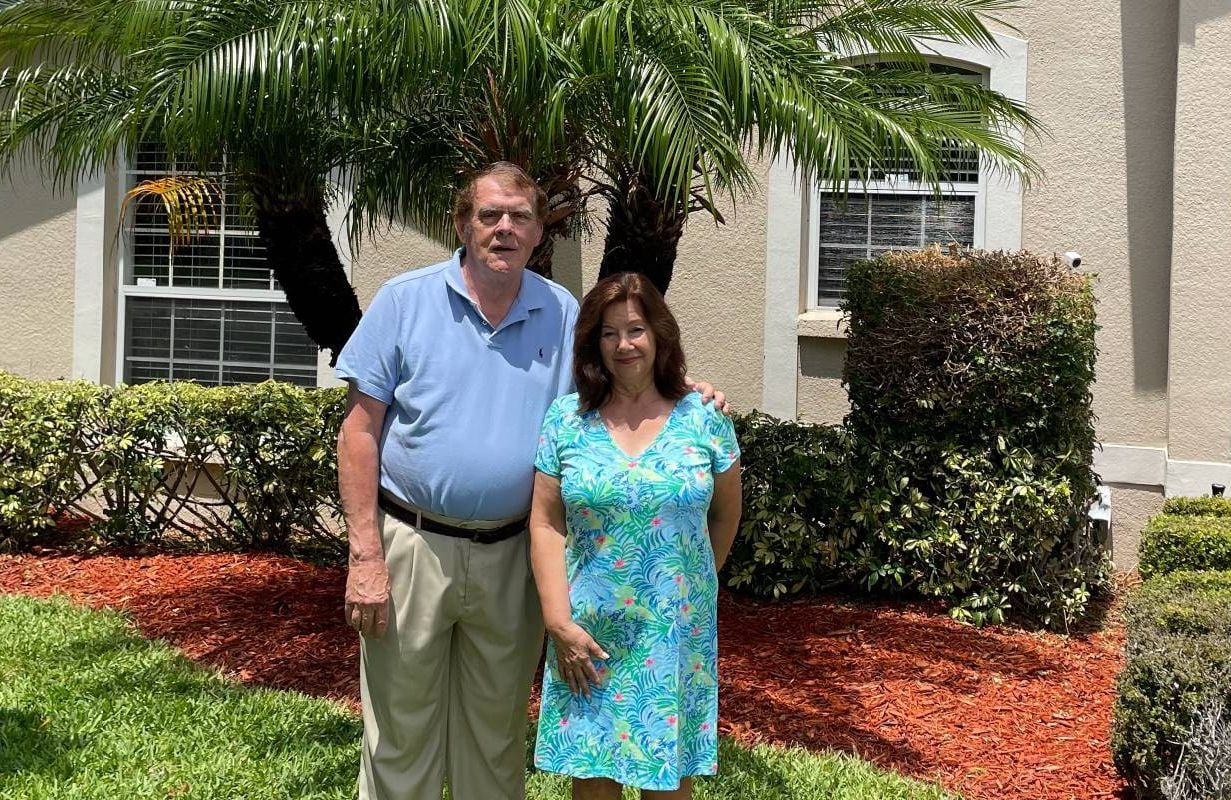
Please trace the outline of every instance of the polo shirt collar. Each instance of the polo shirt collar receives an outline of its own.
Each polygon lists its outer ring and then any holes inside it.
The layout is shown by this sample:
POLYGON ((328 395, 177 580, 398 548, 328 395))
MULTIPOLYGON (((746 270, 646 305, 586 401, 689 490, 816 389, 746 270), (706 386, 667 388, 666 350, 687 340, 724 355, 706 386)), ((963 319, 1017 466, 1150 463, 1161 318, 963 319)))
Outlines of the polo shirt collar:
MULTIPOLYGON (((497 332, 512 324, 528 319, 530 311, 543 308, 547 303, 547 287, 541 282, 530 276, 527 269, 523 273, 518 294, 505 318, 496 329, 497 332)), ((455 292, 481 316, 481 311, 468 293, 461 271, 461 264, 464 248, 459 248, 454 251, 449 267, 444 272, 446 284, 455 292)))

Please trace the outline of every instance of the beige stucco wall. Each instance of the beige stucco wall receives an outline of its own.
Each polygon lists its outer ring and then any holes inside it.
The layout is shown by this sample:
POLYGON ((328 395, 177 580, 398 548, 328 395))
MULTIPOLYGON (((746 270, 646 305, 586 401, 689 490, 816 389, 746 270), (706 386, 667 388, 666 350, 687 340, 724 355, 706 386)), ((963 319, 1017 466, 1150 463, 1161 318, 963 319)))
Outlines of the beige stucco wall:
POLYGON ((1028 104, 1051 134, 1029 144, 1028 151, 1046 170, 1045 180, 1025 195, 1022 247, 1043 252, 1079 251, 1087 269, 1098 273, 1099 361, 1094 396, 1099 435, 1104 441, 1162 446, 1167 442, 1167 304, 1171 233, 1171 146, 1174 124, 1176 27, 1174 3, 1089 0, 1063 4, 1035 1, 1006 16, 1029 42, 1028 104))
POLYGON ((800 337, 799 342, 799 380, 797 388, 798 418, 806 422, 821 424, 840 424, 850 407, 845 387, 841 383, 846 347, 845 338, 826 338, 800 337))
POLYGON ((1231 335, 1231 278, 1227 269, 1231 251, 1231 102, 1231 3, 1226 0, 1184 0, 1180 3, 1178 75, 1178 107, 1175 148, 1175 228, 1171 298, 1172 315, 1170 337, 1171 360, 1170 457, 1176 460, 1231 462, 1231 373, 1225 366, 1231 335))
POLYGON ((0 270, 0 295, 5 305, 0 317, 0 369, 31 378, 58 378, 70 376, 72 370, 74 281, 75 269, 75 203, 72 196, 54 197, 35 176, 16 175, 11 182, 0 183, 0 252, 3 256, 3 266, 0 270))
POLYGON ((366 309, 376 292, 385 281, 405 271, 431 265, 446 259, 452 254, 449 248, 414 232, 398 230, 361 241, 351 257, 352 282, 362 308, 366 309))
POLYGON ((1164 495, 1161 487, 1111 483, 1112 525, 1112 558, 1117 568, 1123 570, 1135 568, 1138 564, 1138 549, 1140 544, 1141 532, 1149 518, 1161 511, 1164 495))

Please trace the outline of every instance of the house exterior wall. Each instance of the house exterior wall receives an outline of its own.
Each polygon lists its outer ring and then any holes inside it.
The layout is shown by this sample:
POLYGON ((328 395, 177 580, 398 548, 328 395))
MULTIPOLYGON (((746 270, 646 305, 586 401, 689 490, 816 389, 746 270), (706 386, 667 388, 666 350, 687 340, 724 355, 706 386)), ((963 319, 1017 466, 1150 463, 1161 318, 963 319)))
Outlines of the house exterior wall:
POLYGON ((0 369, 40 380, 71 377, 73 354, 74 264, 75 252, 75 204, 73 195, 55 196, 43 186, 36 176, 19 174, 10 182, 0 184, 0 295, 4 300, 4 313, 0 314, 0 369))
POLYGON ((1098 376, 1093 395, 1101 441, 1161 447, 1167 444, 1167 387, 1168 291, 1171 232, 1170 184, 1175 108, 1176 19, 1174 7, 1166 3, 1122 3, 1117 0, 1094 0, 1066 6, 1063 15, 1036 5, 1011 17, 1031 38, 1029 104, 1052 134, 1030 144, 1029 151, 1047 170, 1043 183, 1025 195, 1022 247, 1042 252, 1078 251, 1084 258, 1083 268, 1095 272, 1100 326, 1098 376))
MULTIPOLYGON (((1231 458, 1231 371, 1225 368, 1231 336, 1231 282, 1228 271, 1231 242, 1231 94, 1225 89, 1231 85, 1231 3, 1206 0, 1183 0, 1180 4, 1178 78, 1178 110, 1175 144, 1174 231, 1172 258, 1170 350, 1170 411, 1169 460, 1226 464, 1231 458)), ((1210 472, 1231 484, 1231 467, 1210 472)))

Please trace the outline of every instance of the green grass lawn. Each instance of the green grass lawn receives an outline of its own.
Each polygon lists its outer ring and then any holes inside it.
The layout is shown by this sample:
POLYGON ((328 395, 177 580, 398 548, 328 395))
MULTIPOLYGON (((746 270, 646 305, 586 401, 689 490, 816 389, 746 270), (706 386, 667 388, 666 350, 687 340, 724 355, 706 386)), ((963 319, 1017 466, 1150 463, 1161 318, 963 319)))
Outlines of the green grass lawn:
MULTIPOLYGON (((178 798, 263 800, 267 798, 353 798, 361 723, 354 715, 334 703, 293 693, 248 687, 229 682, 190 662, 169 647, 139 638, 118 613, 89 611, 63 602, 0 594, 0 799, 26 800, 178 798)), ((937 787, 905 780, 847 756, 827 756, 769 747, 745 748, 728 741, 722 744, 720 777, 697 781, 697 800, 889 800, 937 800, 950 797, 937 787)), ((566 779, 537 773, 529 778, 529 800, 560 800, 568 796, 566 779)))

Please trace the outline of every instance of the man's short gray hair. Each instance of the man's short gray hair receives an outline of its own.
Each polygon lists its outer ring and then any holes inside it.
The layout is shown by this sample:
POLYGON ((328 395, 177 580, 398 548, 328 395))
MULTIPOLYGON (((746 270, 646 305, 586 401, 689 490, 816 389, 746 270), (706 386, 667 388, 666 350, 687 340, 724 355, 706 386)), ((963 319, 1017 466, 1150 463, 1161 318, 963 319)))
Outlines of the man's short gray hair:
POLYGON ((457 195, 454 205, 453 214, 455 221, 464 224, 468 222, 474 211, 474 200, 477 183, 484 178, 493 177, 506 187, 510 186, 530 192, 534 195, 535 216, 541 224, 546 218, 548 199, 546 193, 539 185, 522 167, 507 161, 497 161, 474 172, 457 195))

